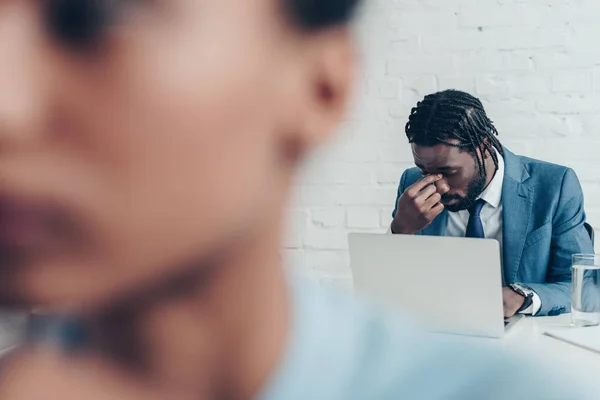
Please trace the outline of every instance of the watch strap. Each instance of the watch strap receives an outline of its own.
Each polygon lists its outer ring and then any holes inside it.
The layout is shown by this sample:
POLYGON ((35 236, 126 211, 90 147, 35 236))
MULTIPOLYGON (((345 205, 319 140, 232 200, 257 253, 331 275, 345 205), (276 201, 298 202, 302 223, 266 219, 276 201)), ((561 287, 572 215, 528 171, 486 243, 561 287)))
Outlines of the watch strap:
POLYGON ((524 297, 524 301, 522 305, 517 311, 517 313, 521 313, 522 312, 528 308, 533 304, 533 294, 532 292, 528 290, 527 292, 523 290, 520 286, 521 285, 512 284, 511 283, 510 288, 518 294, 524 297))
POLYGON ((517 310, 517 313, 521 313, 522 312, 528 308, 533 304, 533 294, 530 293, 525 296, 525 299, 522 306, 517 310))

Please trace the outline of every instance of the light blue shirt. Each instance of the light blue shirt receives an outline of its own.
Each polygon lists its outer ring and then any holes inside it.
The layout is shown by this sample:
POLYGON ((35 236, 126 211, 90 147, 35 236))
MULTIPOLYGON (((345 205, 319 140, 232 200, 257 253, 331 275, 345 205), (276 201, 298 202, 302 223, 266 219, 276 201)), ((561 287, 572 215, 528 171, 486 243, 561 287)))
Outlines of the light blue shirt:
POLYGON ((559 371, 559 366, 543 366, 478 345, 470 345, 451 337, 427 335, 416 330, 408 320, 386 314, 343 294, 331 293, 322 288, 299 284, 293 290, 294 311, 293 328, 287 351, 278 370, 259 400, 340 400, 409 399, 430 400, 445 399, 468 400, 541 399, 600 399, 600 394, 592 393, 593 388, 583 385, 576 385, 559 371))

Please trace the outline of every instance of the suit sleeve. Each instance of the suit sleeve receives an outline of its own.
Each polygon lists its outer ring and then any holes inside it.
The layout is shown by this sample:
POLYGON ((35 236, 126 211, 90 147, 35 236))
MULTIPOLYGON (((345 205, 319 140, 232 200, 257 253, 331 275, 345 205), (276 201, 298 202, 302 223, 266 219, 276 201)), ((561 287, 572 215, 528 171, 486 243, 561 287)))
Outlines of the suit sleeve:
POLYGON ((582 188, 574 171, 569 169, 564 173, 560 196, 552 223, 553 227, 552 232, 549 267, 546 279, 547 283, 541 284, 527 284, 541 299, 541 309, 537 315, 553 315, 570 311, 571 285, 571 259, 573 254, 582 253, 593 253, 593 246, 590 238, 584 226, 585 221, 584 200, 582 188))

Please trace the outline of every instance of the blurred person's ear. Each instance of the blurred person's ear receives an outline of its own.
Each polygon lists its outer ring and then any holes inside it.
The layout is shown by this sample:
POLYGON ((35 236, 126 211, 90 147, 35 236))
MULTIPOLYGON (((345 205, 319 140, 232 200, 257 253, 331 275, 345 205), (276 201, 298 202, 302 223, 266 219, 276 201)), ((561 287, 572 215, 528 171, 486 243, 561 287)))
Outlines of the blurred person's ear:
POLYGON ((293 139, 295 150, 301 155, 325 140, 334 132, 344 117, 351 97, 356 65, 356 56, 352 41, 351 34, 347 27, 338 27, 307 34, 301 40, 301 50, 296 59, 300 68, 294 70, 301 78, 296 85, 290 85, 295 88, 287 94, 294 99, 289 103, 294 105, 286 112, 292 124, 293 139))

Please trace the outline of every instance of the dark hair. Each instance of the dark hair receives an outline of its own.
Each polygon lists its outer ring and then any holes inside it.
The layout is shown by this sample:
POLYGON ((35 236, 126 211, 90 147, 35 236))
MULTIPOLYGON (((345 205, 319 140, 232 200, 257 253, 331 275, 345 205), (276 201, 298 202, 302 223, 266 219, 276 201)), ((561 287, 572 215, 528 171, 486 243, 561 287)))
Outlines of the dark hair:
POLYGON ((317 30, 347 23, 352 17, 354 11, 357 5, 361 0, 283 0, 285 8, 293 23, 304 30, 311 31, 317 30))
POLYGON ((414 143, 423 146, 434 146, 440 144, 456 147, 472 153, 478 164, 481 174, 486 175, 482 156, 476 156, 476 149, 487 150, 498 168, 498 158, 494 148, 502 155, 504 150, 497 137, 498 133, 492 122, 488 117, 480 100, 469 94, 458 90, 446 90, 428 95, 412 109, 410 116, 405 128, 406 134, 410 143, 414 143), (458 143, 449 141, 456 139, 458 143))
MULTIPOLYGON (((100 40, 105 27, 115 22, 119 11, 124 2, 110 2, 99 0, 43 0, 43 19, 48 31, 57 41, 74 49, 89 49, 96 46, 100 40)), ((282 0, 285 12, 296 26, 306 31, 313 31, 347 23, 350 19, 356 6, 362 0, 282 0)))

